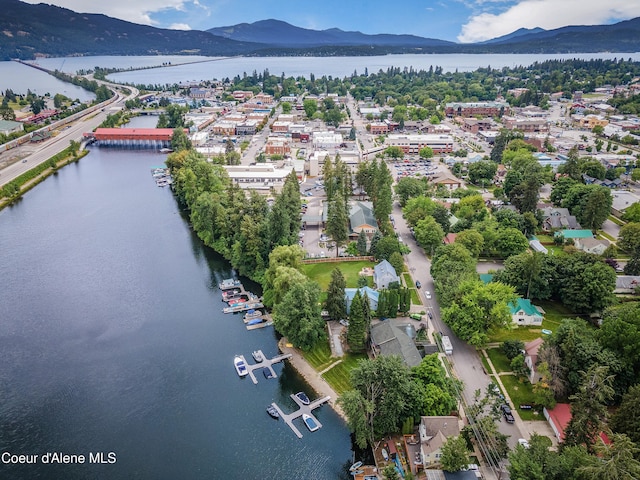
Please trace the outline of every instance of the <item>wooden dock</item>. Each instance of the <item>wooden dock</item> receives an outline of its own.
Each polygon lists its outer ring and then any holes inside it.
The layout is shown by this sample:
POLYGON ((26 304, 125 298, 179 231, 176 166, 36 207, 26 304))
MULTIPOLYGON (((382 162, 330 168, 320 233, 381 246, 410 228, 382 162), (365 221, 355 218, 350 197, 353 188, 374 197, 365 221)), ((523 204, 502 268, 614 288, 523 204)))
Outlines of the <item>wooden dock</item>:
POLYGON ((264 320, 264 321, 260 323, 251 325, 246 325, 246 329, 249 330, 264 328, 268 326, 272 326, 273 322, 269 320, 265 319, 264 320))
POLYGON ((291 354, 284 354, 268 359, 260 349, 258 351, 264 359, 262 362, 257 363, 250 365, 245 361, 246 368, 247 368, 249 377, 250 377, 255 385, 259 382, 254 374, 255 370, 265 369, 265 368, 269 370, 271 374, 271 378, 277 378, 277 375, 272 366, 273 364, 278 363, 292 356, 291 354))
POLYGON ((262 302, 258 301, 252 302, 245 302, 233 306, 225 307, 223 310, 224 313, 233 313, 247 311, 247 310, 263 308, 264 306, 262 302))
POLYGON ((320 429, 322 425, 312 413, 313 410, 328 402, 332 398, 328 396, 321 398, 315 400, 308 405, 304 405, 294 393, 289 396, 295 401, 299 408, 299 409, 289 414, 285 414, 275 402, 271 404, 278 412, 285 422, 292 430, 298 438, 303 438, 302 434, 293 423, 293 420, 302 417, 303 414, 307 414, 313 418, 320 429))

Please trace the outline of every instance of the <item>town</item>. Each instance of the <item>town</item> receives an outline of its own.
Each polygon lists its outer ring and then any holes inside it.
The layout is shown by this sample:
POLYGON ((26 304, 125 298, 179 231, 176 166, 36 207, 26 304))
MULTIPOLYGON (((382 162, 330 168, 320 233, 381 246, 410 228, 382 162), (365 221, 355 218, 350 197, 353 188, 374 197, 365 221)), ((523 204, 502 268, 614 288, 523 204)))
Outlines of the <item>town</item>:
MULTIPOLYGON (((149 148, 170 150, 160 186, 170 186, 201 240, 227 259, 238 273, 262 284, 261 307, 268 309, 283 352, 315 371, 311 386, 345 418, 359 448, 371 450, 371 459, 354 463, 351 473, 354 479, 447 478, 446 472, 460 472, 456 478, 533 478, 530 473, 554 465, 554 478, 601 478, 603 459, 640 476, 640 465, 634 458, 639 440, 635 408, 639 400, 640 236, 640 66, 632 62, 610 62, 610 80, 577 81, 578 71, 601 68, 598 62, 565 61, 511 72, 485 70, 446 79, 465 93, 437 92, 433 77, 444 83, 443 73, 395 69, 345 78, 286 78, 265 73, 231 79, 166 86, 132 85, 117 88, 140 94, 101 99, 95 108, 107 118, 100 126, 77 139, 82 148, 149 148), (565 92, 543 85, 560 70, 575 75, 565 92), (157 128, 127 128, 126 119, 139 114, 157 117, 157 128), (478 82, 501 75, 500 89, 478 82)), ((15 152, 64 133, 68 119, 55 119, 55 106, 39 117, 23 116, 39 127, 18 138, 15 152)), ((26 128, 12 109, 0 123, 4 139, 26 128)), ((7 203, 18 198, 28 180, 8 182, 0 192, 7 203)), ((16 100, 5 94, 4 111, 16 100)))

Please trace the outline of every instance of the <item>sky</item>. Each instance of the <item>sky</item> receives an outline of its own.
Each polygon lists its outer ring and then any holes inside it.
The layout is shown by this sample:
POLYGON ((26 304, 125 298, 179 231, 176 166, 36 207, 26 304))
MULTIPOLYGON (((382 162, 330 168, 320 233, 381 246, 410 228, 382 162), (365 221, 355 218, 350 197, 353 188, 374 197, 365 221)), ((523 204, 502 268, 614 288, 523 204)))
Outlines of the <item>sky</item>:
POLYGON ((100 13, 127 21, 163 28, 203 30, 273 18, 301 27, 319 30, 334 28, 371 34, 379 33, 408 34, 463 43, 482 41, 508 34, 520 28, 543 28, 548 30, 570 25, 591 25, 610 24, 640 16, 640 0, 394 0, 318 0, 307 2, 296 0, 243 0, 22 0, 28 3, 48 3, 83 13, 100 13))

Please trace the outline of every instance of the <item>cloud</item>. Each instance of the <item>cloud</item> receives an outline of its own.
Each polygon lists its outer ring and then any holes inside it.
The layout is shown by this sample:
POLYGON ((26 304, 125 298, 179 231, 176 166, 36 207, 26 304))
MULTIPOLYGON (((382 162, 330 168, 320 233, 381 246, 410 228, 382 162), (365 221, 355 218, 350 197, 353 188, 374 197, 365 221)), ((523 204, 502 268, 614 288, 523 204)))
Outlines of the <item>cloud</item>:
MULTIPOLYGON (((520 28, 531 28, 540 27, 548 30, 570 25, 592 25, 605 24, 640 16, 640 2, 627 0, 607 0, 602 2, 579 0, 523 0, 499 14, 487 13, 481 13, 473 16, 467 23, 462 26, 462 32, 457 36, 458 41, 465 43, 482 41, 508 34, 520 28)), ((481 0, 475 5, 484 4, 481 0)), ((497 3, 493 3, 493 9, 497 3)))
POLYGON ((173 23, 175 24, 171 24, 168 28, 174 30, 191 30, 191 26, 185 23, 173 23))
MULTIPOLYGON (((47 3, 70 9, 77 12, 84 13, 99 13, 112 17, 136 23, 148 25, 156 25, 159 23, 151 18, 153 13, 169 10, 185 11, 185 0, 137 0, 134 2, 130 0, 110 0, 106 2, 99 2, 83 0, 47 0, 47 3)), ((41 3, 43 0, 22 0, 27 3, 36 4, 41 3)))

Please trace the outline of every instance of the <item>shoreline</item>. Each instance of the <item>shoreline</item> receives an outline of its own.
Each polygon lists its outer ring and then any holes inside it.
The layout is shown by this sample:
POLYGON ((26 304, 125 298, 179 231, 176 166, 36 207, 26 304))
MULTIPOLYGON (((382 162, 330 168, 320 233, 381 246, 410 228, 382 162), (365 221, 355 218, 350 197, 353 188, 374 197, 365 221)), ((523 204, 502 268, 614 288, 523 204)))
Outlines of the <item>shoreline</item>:
POLYGON ((285 337, 279 339, 278 346, 279 350, 283 353, 288 353, 292 355, 289 359, 290 363, 296 370, 310 385, 321 396, 331 396, 329 404, 336 413, 347 423, 347 419, 345 413, 337 402, 338 395, 335 391, 305 359, 298 349, 294 347, 287 346, 288 343, 285 337))

